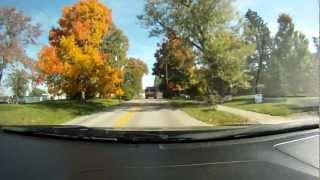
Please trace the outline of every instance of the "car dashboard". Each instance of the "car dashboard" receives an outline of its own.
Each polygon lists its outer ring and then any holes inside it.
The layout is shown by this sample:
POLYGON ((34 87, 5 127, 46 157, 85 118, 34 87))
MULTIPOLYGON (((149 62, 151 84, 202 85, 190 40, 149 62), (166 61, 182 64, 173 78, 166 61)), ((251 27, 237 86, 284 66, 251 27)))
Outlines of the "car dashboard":
POLYGON ((1 165, 0 172, 2 180, 16 180, 20 179, 27 180, 108 180, 112 179, 119 180, 125 179, 136 180, 164 179, 203 180, 214 179, 233 180, 251 180, 255 179, 264 180, 276 179, 283 180, 314 180, 319 178, 319 129, 309 130, 285 133, 281 134, 221 141, 217 140, 209 141, 174 143, 141 143, 97 142, 45 137, 28 136, 0 131, 0 159, 1 165))

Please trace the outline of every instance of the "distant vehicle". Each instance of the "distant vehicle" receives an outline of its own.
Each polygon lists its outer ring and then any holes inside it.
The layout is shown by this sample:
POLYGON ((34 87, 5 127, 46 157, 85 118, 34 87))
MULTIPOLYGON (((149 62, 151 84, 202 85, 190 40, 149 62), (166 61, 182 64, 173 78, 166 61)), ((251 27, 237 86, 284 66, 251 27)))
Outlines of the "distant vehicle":
POLYGON ((185 94, 181 94, 180 97, 184 98, 186 100, 190 100, 191 99, 190 95, 185 94))
POLYGON ((157 99, 157 91, 155 87, 147 87, 145 90, 145 97, 147 100, 150 96, 151 97, 155 99, 157 99))

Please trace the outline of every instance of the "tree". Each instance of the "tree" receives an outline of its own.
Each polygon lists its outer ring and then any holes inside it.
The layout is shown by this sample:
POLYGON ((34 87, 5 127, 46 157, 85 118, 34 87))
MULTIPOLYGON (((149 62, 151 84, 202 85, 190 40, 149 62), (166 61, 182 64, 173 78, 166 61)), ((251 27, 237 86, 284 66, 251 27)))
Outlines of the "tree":
POLYGON ((41 96, 41 95, 46 93, 46 91, 38 88, 33 88, 30 94, 28 95, 31 96, 41 96))
POLYGON ((316 46, 317 52, 318 53, 320 53, 320 44, 319 37, 313 37, 313 41, 315 48, 316 46))
POLYGON ((289 15, 285 14, 281 14, 278 19, 279 28, 274 39, 273 52, 272 50, 271 62, 268 69, 269 69, 268 74, 268 79, 266 83, 266 94, 272 96, 285 96, 288 92, 288 87, 287 76, 286 72, 285 67, 289 62, 292 50, 293 40, 294 28, 294 24, 292 23, 292 19, 289 15))
POLYGON ((148 73, 148 69, 147 66, 142 60, 134 58, 129 58, 126 65, 124 69, 124 73, 123 88, 124 92, 123 96, 127 99, 131 99, 138 95, 142 89, 142 79, 143 75, 148 73))
POLYGON ((320 86, 319 82, 320 78, 320 72, 319 65, 320 61, 319 59, 319 55, 315 54, 312 54, 311 57, 311 61, 307 68, 310 71, 307 71, 307 78, 303 81, 302 81, 305 87, 305 91, 306 95, 313 96, 319 96, 320 94, 320 86))
POLYGON ((238 89, 246 89, 250 87, 249 82, 251 78, 246 71, 245 65, 248 57, 252 52, 252 46, 247 45, 243 37, 237 36, 227 31, 217 33, 213 41, 208 45, 207 49, 204 54, 204 66, 202 71, 205 73, 207 87, 210 94, 221 96, 224 96, 228 94, 235 94, 238 89))
POLYGON ((7 8, 1 7, 0 10, 0 83, 3 76, 4 70, 8 64, 12 64, 14 62, 19 62, 26 67, 33 69, 33 65, 32 61, 26 54, 24 48, 28 45, 32 44, 36 44, 36 39, 41 33, 39 24, 33 24, 31 18, 26 16, 21 12, 18 11, 14 8, 7 8))
POLYGON ((270 35, 270 31, 266 24, 260 16, 256 12, 249 9, 246 14, 245 16, 247 20, 248 25, 247 26, 247 39, 250 43, 255 44, 255 53, 248 58, 249 62, 250 71, 254 78, 253 86, 256 94, 259 93, 258 90, 259 85, 264 78, 264 75, 267 68, 270 63, 270 59, 272 50, 272 39, 270 35))
POLYGON ((11 88, 14 96, 16 97, 20 97, 25 95, 29 87, 29 80, 30 76, 25 70, 21 69, 14 69, 8 76, 6 80, 6 86, 11 88))
POLYGON ((151 36, 155 36, 161 34, 168 34, 173 33, 187 41, 200 51, 203 52, 206 48, 206 44, 210 39, 212 32, 220 31, 218 29, 225 29, 232 20, 235 20, 235 13, 231 4, 233 0, 199 0, 201 1, 193 0, 156 0, 158 1, 148 0, 144 8, 145 13, 143 15, 139 15, 138 17, 144 25, 151 28, 150 33, 151 36))
POLYGON ((120 71, 112 67, 109 62, 109 58, 110 54, 106 54, 100 49, 104 38, 112 24, 111 15, 111 10, 102 4, 97 0, 82 0, 72 6, 64 7, 62 16, 59 21, 59 27, 52 29, 49 34, 50 45, 43 48, 39 54, 38 66, 43 76, 42 78, 48 83, 49 91, 57 94, 63 92, 67 93, 69 97, 83 100, 98 95, 102 97, 106 97, 112 94, 121 94, 120 86, 122 79, 120 71))
POLYGON ((172 33, 159 47, 155 54, 156 62, 153 69, 153 74, 162 79, 160 85, 160 90, 163 91, 165 96, 171 96, 175 94, 179 94, 180 92, 185 91, 191 86, 192 77, 194 74, 195 57, 193 54, 191 47, 187 47, 180 38, 177 37, 172 33))
MULTIPOLYGON (((220 45, 224 45, 223 50, 228 50, 228 47, 233 47, 227 40, 239 41, 236 48, 247 49, 247 45, 241 37, 241 30, 242 26, 239 22, 232 6, 232 0, 158 0, 148 0, 144 7, 145 13, 137 17, 139 18, 144 25, 151 28, 150 33, 151 36, 167 34, 175 34, 185 42, 192 45, 199 61, 203 68, 207 68, 208 76, 205 76, 208 86, 207 94, 217 93, 219 95, 223 95, 227 92, 223 91, 234 85, 229 83, 234 82, 235 79, 240 80, 241 84, 246 84, 247 78, 244 73, 236 73, 238 77, 233 77, 233 72, 223 73, 220 70, 214 69, 219 65, 221 69, 229 69, 227 66, 222 65, 228 65, 236 59, 236 61, 244 61, 249 54, 243 52, 238 54, 237 49, 233 49, 233 52, 226 56, 223 55, 225 52, 212 49, 213 48, 221 48, 213 44, 223 41, 220 45), (221 56, 225 57, 223 59, 216 59, 221 56), (218 52, 221 54, 215 54, 218 52)), ((237 70, 241 69, 242 62, 236 62, 232 69, 237 70)))
POLYGON ((106 54, 107 54, 108 61, 111 66, 118 69, 122 69, 123 67, 127 62, 127 53, 129 45, 128 39, 120 29, 115 26, 115 24, 112 24, 108 32, 104 37, 102 44, 102 51, 106 54))
POLYGON ((288 91, 289 95, 301 95, 308 91, 308 87, 307 83, 308 79, 311 79, 309 77, 312 73, 312 69, 314 64, 312 62, 312 56, 309 50, 309 42, 305 35, 301 32, 295 31, 293 35, 293 38, 292 51, 290 59, 286 65, 285 66, 287 77, 288 91))
POLYGON ((278 19, 279 29, 274 39, 274 43, 272 52, 271 57, 271 62, 268 68, 268 77, 266 83, 266 94, 270 96, 278 96, 299 95, 304 93, 308 90, 307 85, 307 80, 313 70, 311 66, 312 62, 312 57, 308 47, 309 47, 309 43, 307 39, 304 34, 295 30, 293 20, 289 15, 285 14, 281 14, 278 19))
POLYGON ((162 83, 162 78, 161 78, 157 76, 155 76, 154 81, 154 87, 158 90, 159 90, 162 83))

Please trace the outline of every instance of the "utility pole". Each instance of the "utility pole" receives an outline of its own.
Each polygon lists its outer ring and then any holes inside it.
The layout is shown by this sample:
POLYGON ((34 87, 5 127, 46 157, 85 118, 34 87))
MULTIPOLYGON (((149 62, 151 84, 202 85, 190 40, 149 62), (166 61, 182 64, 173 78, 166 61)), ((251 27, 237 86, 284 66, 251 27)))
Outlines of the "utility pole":
MULTIPOLYGON (((122 72, 123 68, 124 67, 120 67, 120 64, 118 62, 118 56, 115 56, 115 61, 118 67, 122 72)), ((119 102, 121 102, 122 101, 121 96, 120 94, 117 94, 119 102)), ((119 90, 121 88, 121 84, 119 84, 118 86, 119 90)))
POLYGON ((168 87, 168 65, 166 61, 165 66, 165 74, 166 84, 168 87))
POLYGON ((5 67, 4 56, 0 56, 0 84, 1 86, 2 75, 3 77, 3 72, 5 67))
POLYGON ((166 58, 165 63, 165 74, 166 88, 166 92, 165 92, 167 96, 169 91, 168 82, 168 63, 166 58))
MULTIPOLYGON (((318 0, 318 19, 319 17, 318 22, 318 41, 317 54, 318 70, 318 95, 317 93, 319 99, 320 97, 320 0, 318 0)), ((319 101, 318 104, 318 118, 320 118, 320 100, 317 101, 319 101)), ((320 126, 320 122, 319 120, 319 124, 320 126)))

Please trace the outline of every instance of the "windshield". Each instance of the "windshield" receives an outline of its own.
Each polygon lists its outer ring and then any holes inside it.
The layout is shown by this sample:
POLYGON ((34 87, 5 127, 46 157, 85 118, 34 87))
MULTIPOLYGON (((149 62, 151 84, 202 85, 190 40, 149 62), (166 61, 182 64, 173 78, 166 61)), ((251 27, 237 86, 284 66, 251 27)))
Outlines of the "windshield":
POLYGON ((133 129, 137 132, 149 130, 167 130, 171 131, 192 130, 246 129, 253 126, 266 126, 317 120, 319 100, 319 60, 320 52, 318 23, 319 15, 317 0, 304 1, 278 0, 137 0, 69 0, 65 1, 37 0, 1 0, 0 5, 0 126, 9 126, 56 125, 68 127, 106 128, 120 131, 133 129))

